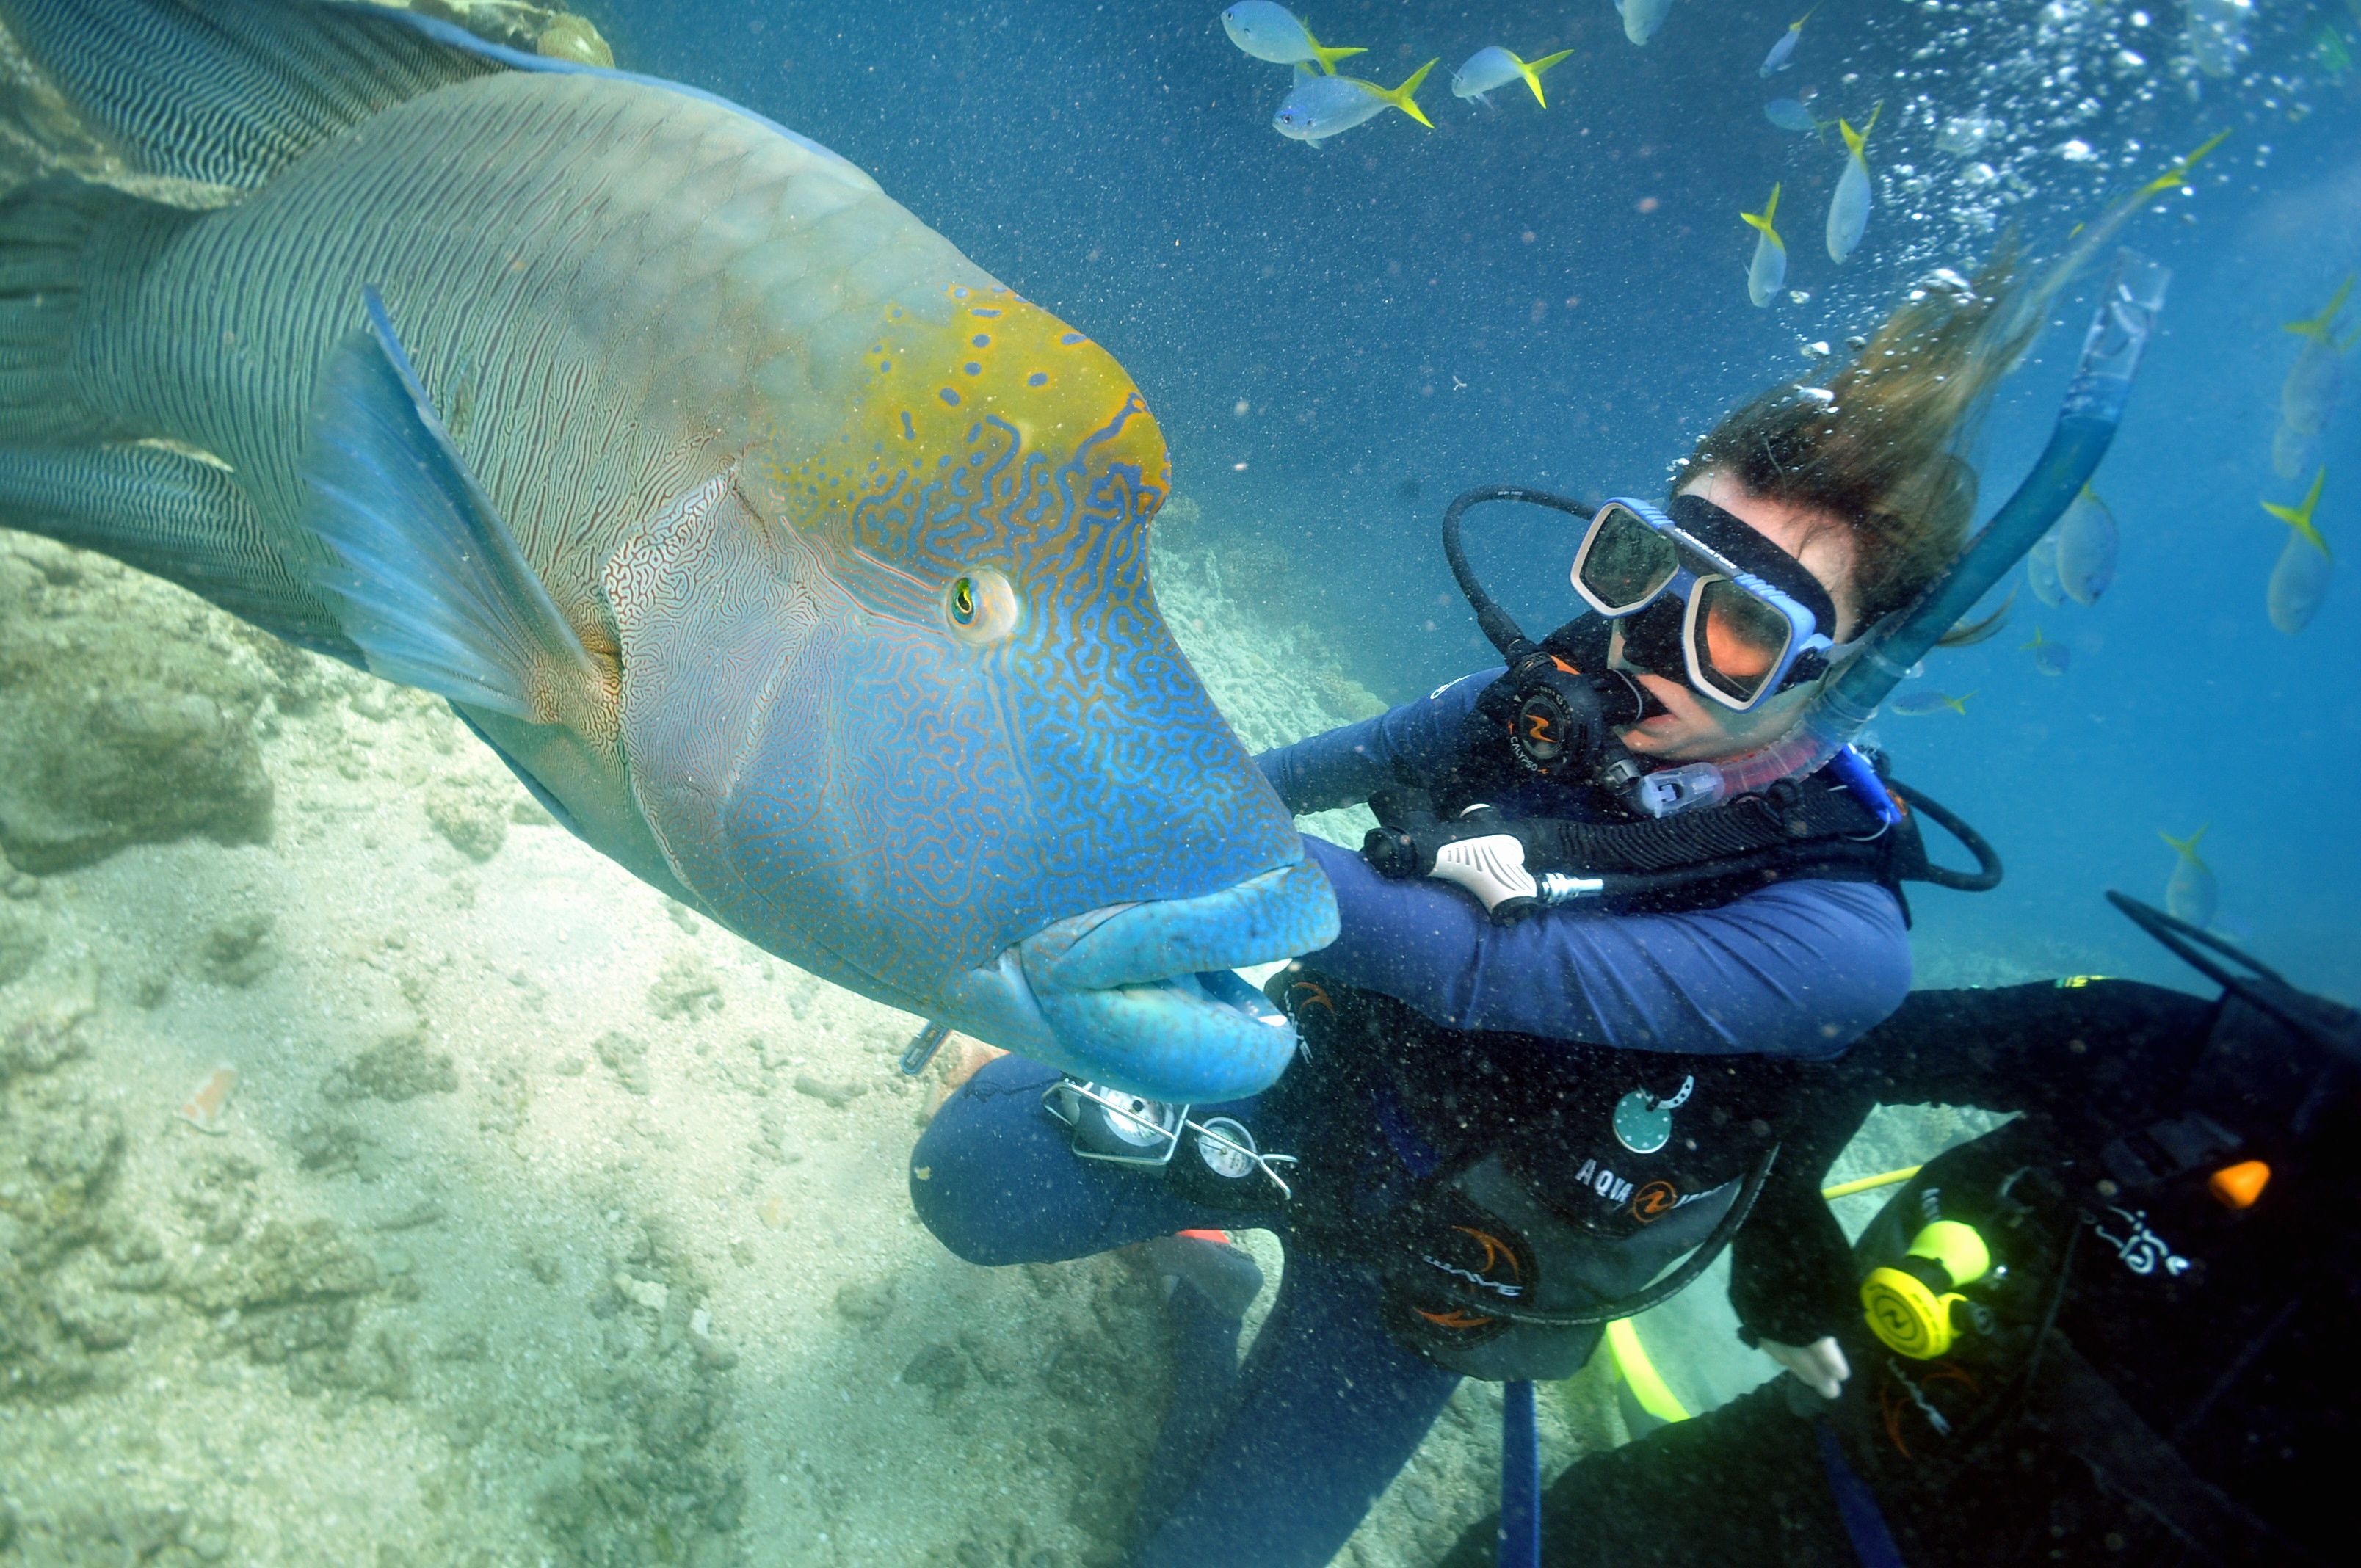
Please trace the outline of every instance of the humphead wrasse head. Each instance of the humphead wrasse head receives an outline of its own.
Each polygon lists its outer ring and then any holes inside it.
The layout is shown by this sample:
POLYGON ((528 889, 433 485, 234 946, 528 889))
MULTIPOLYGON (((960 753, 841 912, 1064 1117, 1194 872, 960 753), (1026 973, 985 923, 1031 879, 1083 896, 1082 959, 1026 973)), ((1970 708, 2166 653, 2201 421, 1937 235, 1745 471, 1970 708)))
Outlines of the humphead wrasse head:
POLYGON ((886 307, 835 431, 781 431, 676 505, 609 564, 607 588, 621 637, 621 741, 639 807, 681 883, 718 916, 773 951, 854 988, 1085 1076, 1166 1099, 1213 1100, 1261 1088, 1284 1066, 1292 1037, 1229 1003, 1199 974, 1300 954, 1334 939, 1334 901, 1280 805, 1213 705, 1162 622, 1148 577, 1148 525, 1169 491, 1169 456, 1159 427, 1126 373, 1103 347, 1006 291, 954 285, 923 308, 886 307))

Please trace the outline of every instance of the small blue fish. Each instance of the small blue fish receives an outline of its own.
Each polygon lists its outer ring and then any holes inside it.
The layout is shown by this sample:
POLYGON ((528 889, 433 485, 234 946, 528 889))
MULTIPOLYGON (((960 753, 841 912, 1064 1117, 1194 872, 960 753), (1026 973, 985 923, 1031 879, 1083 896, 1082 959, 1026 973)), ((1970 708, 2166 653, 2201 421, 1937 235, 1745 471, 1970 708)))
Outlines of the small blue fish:
POLYGON ((1779 71, 1789 69, 1804 27, 1819 6, 1816 5, 1803 16, 1789 25, 1786 30, 1773 45, 1761 65, 1759 71, 1761 76, 1767 79, 1779 71))
POLYGON ((1357 78, 1301 76, 1274 116, 1274 127, 1291 139, 1315 143, 1363 124, 1390 105, 1431 129, 1433 125, 1415 101, 1414 94, 1437 60, 1430 60, 1396 88, 1389 89, 1357 78))
POLYGON ((1931 715, 1949 709, 1963 716, 1967 713, 1966 703, 1979 693, 1974 690, 1957 696, 1939 691, 1927 691, 1896 698, 1888 705, 1888 710, 1899 717, 1919 717, 1931 715))
POLYGON ((1773 225, 1782 185, 1775 183, 1762 214, 1741 212, 1741 220, 1758 231, 1758 238, 1747 273, 1749 298, 1757 308, 1768 306, 1784 283, 1787 261, 1786 249, 1773 225))
POLYGON ((2282 422, 2275 431, 2272 453, 2273 470, 2279 478, 2290 480, 2299 479, 2303 472, 2312 466, 2317 456, 2320 441, 2318 434, 2299 431, 2282 422))
POLYGON ((1839 120, 1839 129, 1847 147, 1847 162, 1830 203, 1826 227, 1827 249, 1833 261, 1842 264, 1859 246, 1864 233, 1872 203, 1871 181, 1862 148, 1882 111, 1882 104, 1874 108, 1866 127, 1857 133, 1846 120, 1839 120))
POLYGON ((1782 98, 1770 101, 1764 107, 1765 117, 1776 127, 1797 134, 1813 134, 1820 130, 1823 123, 1815 117, 1804 103, 1796 99, 1782 98))
POLYGON ((1947 118, 1936 133, 1935 143, 1938 150, 1959 156, 1971 156, 1980 151, 1988 141, 2005 128, 2003 122, 1988 115, 1979 112, 1947 118))
POLYGON ((2070 646, 2047 639, 2037 624, 2034 639, 2020 647, 2034 653, 2035 668, 2045 675, 2059 676, 2067 673, 2070 660, 2070 646))
POLYGON ((2334 409, 2341 379, 2343 354, 2354 345, 2351 336, 2340 343, 2334 334, 2334 321, 2353 287, 2356 278, 2348 276, 2323 310, 2315 316, 2285 323, 2284 330, 2306 338, 2306 344, 2282 386, 2281 416, 2283 424, 2299 436, 2317 436, 2325 427, 2334 409))
POLYGON ((2037 601, 2047 607, 2058 608, 2067 600, 2058 566, 2058 536, 2054 529, 2032 546, 2026 558, 2026 572, 2029 584, 2037 601))
POLYGON ((2289 524, 2291 530, 2269 581, 2267 602, 2271 621, 2278 630, 2291 635, 2301 630, 2316 612, 2328 591, 2334 559, 2312 517, 2324 485, 2325 466, 2318 470, 2303 502, 2293 508, 2265 501, 2260 504, 2273 516, 2289 524))
POLYGON ((1221 19, 1225 31, 1236 47, 1253 58, 1275 63, 1293 65, 1316 63, 1322 73, 1334 75, 1335 61, 1367 51, 1360 48, 1330 48, 1319 45, 1305 25, 1284 6, 1268 0, 1241 0, 1222 12, 1221 19))
POLYGON ((1661 27, 1671 9, 1672 0, 1617 0, 1617 6, 1622 17, 1627 38, 1636 45, 1646 45, 1661 27))
POLYGON ((2055 563, 2058 578, 2065 595, 2084 607, 2094 604, 2114 579, 2118 550, 2118 530, 2110 510, 2086 484, 2054 531, 2057 540, 2055 563))
POLYGON ((2210 827, 2207 823, 2184 840, 2159 830, 2159 836, 2178 852, 2179 860, 2166 887, 2166 911, 2177 918, 2202 928, 2211 924, 2218 907, 2218 885, 2213 872, 2198 855, 2196 847, 2210 827))
POLYGON ((2256 10, 2255 0, 2187 0, 2185 42, 2192 61, 2202 73, 2219 80, 2235 76, 2251 47, 2245 31, 2256 10))
POLYGON ((1471 56, 1453 75, 1452 91, 1455 96, 1489 104, 1487 94, 1493 89, 1521 79, 1527 84, 1541 107, 1547 107, 1540 78, 1544 71, 1570 57, 1574 50, 1561 50, 1529 62, 1500 46, 1488 46, 1471 56))

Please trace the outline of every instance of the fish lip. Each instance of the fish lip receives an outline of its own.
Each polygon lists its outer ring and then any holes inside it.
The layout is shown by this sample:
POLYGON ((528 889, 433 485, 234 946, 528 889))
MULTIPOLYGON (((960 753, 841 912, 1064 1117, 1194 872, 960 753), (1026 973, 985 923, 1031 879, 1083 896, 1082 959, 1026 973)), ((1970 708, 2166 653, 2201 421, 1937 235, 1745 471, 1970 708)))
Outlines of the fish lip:
POLYGON ((1098 991, 1155 983, 1189 975, 1288 959, 1333 942, 1338 926, 1333 893, 1316 864, 1299 859, 1213 893, 1187 898, 1108 905, 1054 922, 1016 944, 1026 975, 1036 988, 1069 992, 1098 991))
POLYGON ((1055 921, 1005 950, 991 967, 969 972, 966 1001, 989 1011, 999 1042, 1086 1079, 1162 1100, 1208 1103, 1257 1092, 1283 1072, 1296 1047, 1293 1031, 1229 971, 1245 965, 1280 960, 1326 946, 1339 928, 1334 894, 1316 864, 1300 857, 1232 886, 1195 897, 1109 905, 1055 921))

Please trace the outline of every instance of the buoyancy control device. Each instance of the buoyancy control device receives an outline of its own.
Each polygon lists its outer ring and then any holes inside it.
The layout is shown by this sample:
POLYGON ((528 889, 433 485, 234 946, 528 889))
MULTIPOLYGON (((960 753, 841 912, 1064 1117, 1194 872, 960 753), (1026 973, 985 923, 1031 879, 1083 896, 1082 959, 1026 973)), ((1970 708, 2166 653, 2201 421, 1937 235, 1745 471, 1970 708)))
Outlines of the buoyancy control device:
POLYGON ((1924 881, 1961 891, 1986 891, 2004 875, 1997 852, 1961 820, 1920 792, 1884 777, 1873 751, 1847 745, 1816 773, 1779 780, 1763 790, 1665 817, 1631 809, 1625 798, 1643 770, 1615 732, 1647 717, 1653 700, 1627 674, 1609 667, 1609 623, 1587 614, 1535 643, 1489 595, 1468 565, 1460 537, 1463 514, 1485 501, 1521 501, 1587 520, 1591 510, 1571 499, 1527 488, 1497 486, 1470 490, 1453 500, 1442 522, 1444 554, 1485 633, 1507 660, 1507 670, 1477 700, 1461 758, 1444 776, 1385 792, 1370 802, 1380 824, 1365 837, 1363 854, 1382 875, 1447 880, 1479 899, 1494 920, 1507 924, 1554 905, 1605 899, 1621 908, 1660 910, 1712 906, 1772 882, 1801 877, 1877 882, 1901 896, 1902 881, 1924 881), (1494 803, 1526 794, 1536 781, 1558 786, 1590 808, 1579 816, 1520 813, 1494 803), (1946 828, 1975 857, 1976 870, 1958 871, 1930 861, 1918 826, 1923 817, 1946 828))

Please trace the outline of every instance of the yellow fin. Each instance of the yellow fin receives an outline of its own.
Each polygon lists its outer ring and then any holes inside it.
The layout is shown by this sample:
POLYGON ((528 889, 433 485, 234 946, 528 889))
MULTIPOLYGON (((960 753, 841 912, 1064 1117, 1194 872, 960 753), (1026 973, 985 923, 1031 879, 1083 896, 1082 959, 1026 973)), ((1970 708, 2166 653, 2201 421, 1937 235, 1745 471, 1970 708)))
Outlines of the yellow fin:
POLYGON ((1334 75, 1335 61, 1367 52, 1365 48, 1330 48, 1320 45, 1307 27, 1303 27, 1304 38, 1317 57, 1321 69, 1326 74, 1334 75))
POLYGON ((2160 174, 2142 187, 2136 194, 2135 200, 2176 188, 2186 183, 2191 173, 2198 163, 2214 150, 2231 134, 2227 128, 2218 133, 2190 153, 2176 160, 2160 174))
POLYGON ((1956 696, 1945 696, 1943 699, 1948 706, 1963 716, 1967 713, 1966 703, 1974 696, 1980 694, 1980 688, 1956 696))
POLYGON ((1866 140, 1872 132, 1882 112, 1883 101, 1881 100, 1873 106, 1872 115, 1861 129, 1856 132, 1846 120, 1839 118, 1838 125, 1850 155, 1856 158, 1861 158, 1866 140))
MULTIPOLYGON (((2356 280, 2355 275, 2348 274, 2325 307, 2315 316, 2284 323, 2282 330, 2323 341, 2330 340, 2334 319, 2340 313, 2356 280)), ((2349 337, 2339 347, 2340 352, 2354 341, 2349 337)))
POLYGON ((1387 89, 1373 83, 1365 83, 1368 90, 1428 128, 1433 128, 1433 123, 1416 103, 1414 94, 1437 61, 1432 59, 1419 68, 1398 87, 1387 89))
POLYGON ((2193 863, 2202 867, 2204 863, 2197 853, 2196 846, 2210 828, 2210 823, 2203 825, 2185 840, 2178 839, 2159 829, 2159 836, 2181 855, 2193 863))
POLYGON ((1566 49, 1529 62, 1522 60, 1511 53, 1509 57, 1517 63, 1523 77, 1541 106, 1546 107, 1546 101, 1540 79, 1541 74, 1553 66, 1570 57, 1574 51, 1566 49))
POLYGON ((2316 474, 2305 498, 2299 507, 2291 508, 2268 501, 2260 503, 2267 511, 2293 528, 2325 556, 2333 560, 2333 555, 2312 520, 2314 510, 2324 487, 2325 470, 2324 465, 2316 474))
POLYGON ((1741 216, 1743 221, 1784 246, 1773 226, 1776 210, 1782 188, 1780 183, 1775 182, 1763 212, 1759 214, 1741 212, 1741 216))

